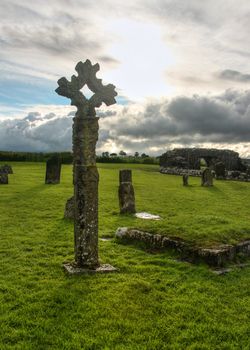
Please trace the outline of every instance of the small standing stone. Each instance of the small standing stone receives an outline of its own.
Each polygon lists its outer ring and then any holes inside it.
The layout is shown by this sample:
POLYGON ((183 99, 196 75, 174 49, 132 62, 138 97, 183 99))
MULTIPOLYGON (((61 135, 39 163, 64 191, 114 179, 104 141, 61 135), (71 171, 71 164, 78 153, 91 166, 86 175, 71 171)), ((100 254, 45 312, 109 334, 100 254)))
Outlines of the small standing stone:
POLYGON ((132 182, 132 171, 129 169, 122 169, 124 170, 120 170, 119 175, 119 181, 120 183, 127 182, 133 183, 132 182))
POLYGON ((132 171, 128 169, 123 169, 125 170, 120 170, 119 177, 120 183, 118 193, 119 197, 120 213, 123 214, 127 213, 132 214, 136 213, 135 206, 135 198, 134 189, 132 183, 132 171))
POLYGON ((55 155, 48 159, 46 163, 46 174, 45 183, 48 184, 58 184, 60 183, 61 165, 61 160, 59 156, 55 155))
POLYGON ((225 179, 226 175, 226 171, 225 166, 223 162, 217 162, 215 165, 215 169, 216 179, 225 179))
POLYGON ((6 173, 0 173, 0 184, 8 184, 8 174, 6 173))
POLYGON ((213 176, 211 170, 208 168, 207 168, 203 170, 201 178, 201 186, 203 186, 208 187, 213 186, 213 176))
POLYGON ((11 174, 13 174, 13 171, 11 166, 7 164, 6 164, 0 167, 0 173, 11 174))
POLYGON ((74 211, 75 205, 74 196, 73 196, 69 198, 66 203, 65 207, 64 218, 70 219, 74 219, 74 215, 75 209, 74 211))
POLYGON ((188 186, 188 181, 189 177, 188 174, 184 174, 183 177, 183 186, 188 186))

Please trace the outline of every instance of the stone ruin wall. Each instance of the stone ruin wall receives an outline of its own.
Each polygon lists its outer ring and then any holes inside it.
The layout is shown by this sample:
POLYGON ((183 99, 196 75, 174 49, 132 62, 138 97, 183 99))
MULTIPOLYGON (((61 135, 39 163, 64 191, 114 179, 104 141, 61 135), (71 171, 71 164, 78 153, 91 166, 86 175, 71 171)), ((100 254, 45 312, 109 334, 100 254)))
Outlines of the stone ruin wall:
POLYGON ((226 170, 231 171, 237 170, 242 171, 246 170, 240 158, 238 153, 230 150, 204 149, 206 148, 180 148, 168 151, 160 157, 160 166, 164 168, 175 168, 200 170, 200 160, 204 159, 209 167, 218 162, 224 163, 226 170))
POLYGON ((245 181, 250 182, 250 165, 241 160, 238 153, 230 150, 223 150, 199 148, 181 148, 179 149, 175 149, 171 151, 168 151, 160 157, 160 172, 164 174, 179 175, 183 176, 185 174, 192 176, 201 176, 202 171, 200 168, 200 160, 203 159, 206 161, 208 167, 214 170, 214 166, 213 165, 219 162, 225 164, 225 176, 222 178, 229 180, 234 180, 245 181))

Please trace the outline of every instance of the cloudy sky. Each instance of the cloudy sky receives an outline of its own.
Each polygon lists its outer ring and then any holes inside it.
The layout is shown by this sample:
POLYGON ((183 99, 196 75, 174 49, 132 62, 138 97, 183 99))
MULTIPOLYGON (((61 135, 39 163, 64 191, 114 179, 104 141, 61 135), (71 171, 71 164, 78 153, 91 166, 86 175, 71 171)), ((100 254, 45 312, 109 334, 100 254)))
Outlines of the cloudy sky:
POLYGON ((114 83, 118 93, 117 104, 109 107, 103 106, 99 109, 100 125, 98 152, 108 151, 145 152, 151 155, 159 155, 169 148, 187 146, 226 148, 236 150, 244 157, 250 157, 250 2, 246 0, 140 0, 52 0, 0 0, 0 150, 41 151, 58 151, 71 150, 72 117, 74 112, 67 99, 56 94, 57 80, 63 76, 70 78, 78 61, 89 59, 94 63, 98 62, 101 68, 98 77, 102 78, 104 83, 114 83))

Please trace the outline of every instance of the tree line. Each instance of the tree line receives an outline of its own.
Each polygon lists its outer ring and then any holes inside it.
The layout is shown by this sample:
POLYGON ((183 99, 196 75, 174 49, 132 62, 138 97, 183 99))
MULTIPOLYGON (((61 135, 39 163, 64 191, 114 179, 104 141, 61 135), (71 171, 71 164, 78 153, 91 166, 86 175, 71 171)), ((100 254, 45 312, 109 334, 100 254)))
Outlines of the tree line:
MULTIPOLYGON (((56 155, 60 157, 62 164, 72 164, 73 156, 71 152, 52 152, 48 153, 38 152, 40 153, 34 152, 27 152, 5 151, 0 151, 0 161, 5 162, 9 161, 24 162, 45 162, 51 157, 56 155)), ((97 155, 96 161, 100 163, 128 163, 151 164, 159 164, 159 160, 158 157, 151 157, 143 152, 141 155, 137 152, 133 155, 127 155, 127 153, 121 150, 118 154, 116 153, 103 152, 101 155, 97 155)))

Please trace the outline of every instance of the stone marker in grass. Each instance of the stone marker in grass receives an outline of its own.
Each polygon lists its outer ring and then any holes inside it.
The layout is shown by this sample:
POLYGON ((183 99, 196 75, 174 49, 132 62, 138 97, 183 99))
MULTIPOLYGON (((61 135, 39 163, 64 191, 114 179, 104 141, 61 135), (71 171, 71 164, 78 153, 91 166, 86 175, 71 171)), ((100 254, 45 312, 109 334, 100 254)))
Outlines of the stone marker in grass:
POLYGON ((0 173, 11 174, 13 174, 13 170, 11 166, 7 164, 6 164, 0 167, 0 173))
POLYGON ((100 69, 99 64, 92 65, 88 59, 84 63, 80 62, 76 65, 75 69, 78 75, 72 75, 70 82, 64 77, 58 80, 59 87, 55 91, 60 95, 71 99, 71 105, 78 107, 73 122, 73 165, 74 199, 75 214, 74 217, 74 242, 75 262, 63 265, 68 273, 97 272, 107 272, 115 270, 111 265, 100 265, 98 254, 98 185, 99 177, 96 165, 96 155, 95 151, 99 128, 95 108, 100 107, 103 101, 108 106, 116 103, 114 96, 118 95, 115 91, 115 86, 111 84, 103 85, 102 80, 97 78, 96 74, 100 69), (88 100, 80 90, 86 85, 94 93, 88 100))
POLYGON ((0 184, 8 184, 8 173, 0 173, 0 184))
POLYGON ((226 175, 226 173, 225 164, 222 162, 217 162, 214 167, 215 169, 216 180, 217 179, 225 179, 226 175))
POLYGON ((201 181, 201 185, 205 187, 208 187, 213 186, 213 175, 210 169, 208 168, 207 168, 202 171, 201 181))
POLYGON ((69 198, 66 203, 65 208, 64 214, 64 218, 69 219, 74 219, 74 204, 75 206, 74 196, 73 196, 69 198))
POLYGON ((46 165, 46 172, 45 183, 48 184, 58 184, 60 183, 61 165, 61 160, 59 156, 58 155, 54 155, 47 160, 46 165))
POLYGON ((188 174, 184 174, 183 177, 183 186, 188 186, 188 182, 189 176, 188 174))
POLYGON ((134 189, 132 183, 132 171, 128 169, 123 169, 125 170, 120 170, 119 175, 119 181, 120 183, 118 191, 119 198, 120 212, 122 214, 128 213, 129 214, 133 214, 136 212, 135 207, 135 200, 134 189))

